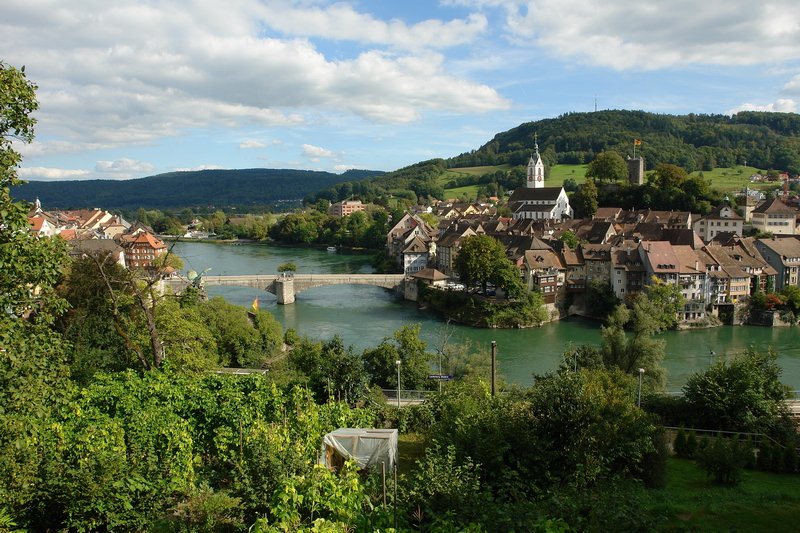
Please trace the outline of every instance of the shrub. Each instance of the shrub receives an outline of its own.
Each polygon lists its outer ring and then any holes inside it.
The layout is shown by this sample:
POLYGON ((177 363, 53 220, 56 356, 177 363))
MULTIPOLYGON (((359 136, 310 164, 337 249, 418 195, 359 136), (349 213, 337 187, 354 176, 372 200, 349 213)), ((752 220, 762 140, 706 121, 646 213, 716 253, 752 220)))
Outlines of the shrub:
POLYGON ((713 443, 697 453, 697 462, 701 467, 717 484, 730 485, 737 485, 741 480, 742 472, 747 461, 747 454, 751 452, 748 447, 742 446, 738 439, 732 439, 716 438, 713 443))
POLYGON ((692 431, 688 434, 686 442, 686 457, 691 459, 694 458, 698 450, 698 443, 695 432, 692 431))
POLYGON ((677 433, 673 443, 673 450, 676 456, 683 458, 688 458, 686 447, 687 441, 687 434, 682 427, 677 433))
POLYGON ((791 474, 795 472, 797 465, 797 455, 796 448, 790 445, 788 445, 784 448, 782 460, 783 472, 791 474))
POLYGON ((769 440, 764 440, 759 444, 756 463, 757 468, 762 471, 769 471, 772 463, 773 447, 769 440))
POLYGON ((668 454, 666 433, 662 430, 657 430, 653 436, 653 443, 654 449, 644 455, 642 466, 642 480, 646 487, 651 488, 665 488, 667 480, 666 473, 666 467, 668 454))

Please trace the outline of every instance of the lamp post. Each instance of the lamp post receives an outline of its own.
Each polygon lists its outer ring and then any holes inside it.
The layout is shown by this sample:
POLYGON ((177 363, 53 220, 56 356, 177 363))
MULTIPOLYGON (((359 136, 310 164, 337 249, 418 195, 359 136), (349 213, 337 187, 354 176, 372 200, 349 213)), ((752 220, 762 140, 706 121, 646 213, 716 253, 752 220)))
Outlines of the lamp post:
POLYGON ((401 360, 397 359, 399 360, 396 360, 397 372, 397 406, 399 409, 400 405, 400 395, 401 387, 400 372, 401 360))
POLYGON ((710 365, 713 365, 713 359, 716 354, 715 351, 711 350, 709 352, 710 361, 710 365))
POLYGON ((639 376, 638 385, 637 402, 637 406, 640 407, 641 405, 641 397, 642 381, 642 377, 646 369, 642 368, 638 368, 639 376))

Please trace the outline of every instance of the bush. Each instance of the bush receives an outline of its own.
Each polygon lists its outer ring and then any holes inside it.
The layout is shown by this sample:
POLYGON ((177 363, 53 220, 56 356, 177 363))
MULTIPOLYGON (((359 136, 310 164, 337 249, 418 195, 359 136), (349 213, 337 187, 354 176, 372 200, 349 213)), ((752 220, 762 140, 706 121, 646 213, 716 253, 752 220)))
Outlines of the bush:
POLYGON ((749 447, 745 446, 737 439, 716 438, 713 443, 697 453, 697 462, 701 467, 717 484, 730 485, 737 485, 741 480, 743 470, 747 460, 747 455, 752 453, 749 447))
POLYGON ((642 471, 642 480, 645 486, 649 488, 665 488, 667 483, 666 467, 667 463, 668 452, 666 435, 663 430, 657 430, 653 436, 653 440, 654 450, 647 453, 643 456, 642 471))
POLYGON ((698 443, 695 432, 693 431, 688 434, 686 442, 686 457, 691 459, 695 458, 695 456, 698 450, 698 443))
POLYGON ((682 427, 677 433, 673 443, 673 450, 676 456, 682 458, 688 458, 687 449, 686 450, 687 440, 687 434, 682 427))
POLYGON ((771 468, 773 451, 773 447, 770 441, 766 440, 761 442, 758 448, 756 463, 757 470, 765 471, 769 471, 771 468))
POLYGON ((797 467, 797 455, 796 448, 790 445, 786 445, 783 452, 782 462, 783 472, 793 474, 797 467))

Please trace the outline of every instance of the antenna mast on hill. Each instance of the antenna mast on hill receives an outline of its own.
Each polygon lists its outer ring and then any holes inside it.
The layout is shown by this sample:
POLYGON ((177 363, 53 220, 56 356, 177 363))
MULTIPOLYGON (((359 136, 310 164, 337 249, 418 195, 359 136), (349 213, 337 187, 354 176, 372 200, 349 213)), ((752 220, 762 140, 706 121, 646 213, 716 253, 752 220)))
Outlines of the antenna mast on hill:
POLYGON ((594 102, 594 111, 597 112, 597 95, 595 95, 594 102))

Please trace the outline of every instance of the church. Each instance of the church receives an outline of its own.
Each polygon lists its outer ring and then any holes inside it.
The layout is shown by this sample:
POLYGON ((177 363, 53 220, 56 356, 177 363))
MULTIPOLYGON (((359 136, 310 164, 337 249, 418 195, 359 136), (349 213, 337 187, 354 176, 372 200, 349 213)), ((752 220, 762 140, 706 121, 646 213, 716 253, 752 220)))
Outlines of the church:
POLYGON ((527 168, 525 187, 517 188, 512 194, 509 200, 509 206, 512 211, 512 215, 515 220, 542 220, 547 219, 560 220, 573 217, 573 210, 570 206, 568 197, 563 187, 545 187, 544 164, 540 155, 537 141, 535 145, 535 153, 531 156, 527 168))

